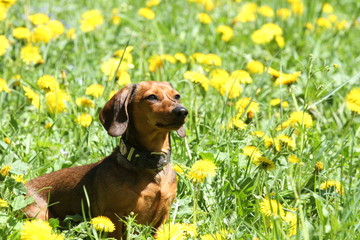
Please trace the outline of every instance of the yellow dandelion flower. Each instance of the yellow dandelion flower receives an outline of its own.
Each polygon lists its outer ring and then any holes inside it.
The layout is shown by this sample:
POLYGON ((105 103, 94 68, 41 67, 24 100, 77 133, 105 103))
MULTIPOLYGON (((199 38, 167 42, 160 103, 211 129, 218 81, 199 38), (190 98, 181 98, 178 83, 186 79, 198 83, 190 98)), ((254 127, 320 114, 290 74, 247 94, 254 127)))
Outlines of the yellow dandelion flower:
POLYGON ((35 14, 29 15, 28 19, 35 25, 40 25, 48 23, 50 20, 49 16, 43 13, 39 13, 35 14))
POLYGON ((149 8, 140 8, 137 13, 139 13, 137 14, 149 20, 151 20, 155 19, 156 15, 154 11, 149 8))
POLYGON ((161 2, 161 0, 147 0, 146 2, 146 6, 150 8, 151 7, 153 7, 159 5, 161 2))
POLYGON ((89 10, 85 12, 81 15, 81 19, 80 22, 81 26, 80 27, 81 31, 86 32, 84 33, 93 31, 98 27, 103 24, 104 20, 102 13, 98 10, 96 9, 92 9, 94 10, 89 10))
POLYGON ((25 92, 25 96, 30 100, 32 105, 37 108, 39 109, 40 107, 40 96, 30 88, 25 86, 23 86, 23 88, 25 92))
POLYGON ((4 92, 8 93, 10 92, 10 88, 8 87, 7 83, 4 79, 0 78, 0 92, 4 92))
POLYGON ((234 23, 241 22, 241 23, 252 22, 256 20, 256 15, 255 13, 242 10, 242 11, 239 12, 233 20, 234 23))
POLYGON ((0 198, 0 210, 1 208, 5 208, 9 207, 9 205, 6 200, 0 198))
POLYGON ((121 74, 121 72, 123 72, 130 68, 132 64, 131 64, 124 60, 122 62, 120 58, 110 58, 108 59, 102 63, 101 67, 101 71, 107 76, 109 77, 109 80, 112 80, 116 72, 116 77, 119 78, 121 74), (119 65, 120 63, 120 67, 119 65))
POLYGON ((113 16, 112 16, 111 20, 114 25, 119 25, 121 23, 121 19, 120 16, 115 15, 113 16))
POLYGON ((262 157, 262 153, 257 147, 253 146, 247 146, 243 148, 243 152, 242 154, 249 157, 252 162, 254 162, 261 157, 262 157))
POLYGON ((20 239, 23 240, 50 240, 48 239, 55 240, 63 240, 64 236, 52 233, 52 229, 48 222, 44 221, 40 219, 34 219, 36 220, 27 221, 23 224, 22 229, 20 233, 21 235, 20 239))
POLYGON ((269 171, 275 168, 275 163, 271 160, 265 157, 261 157, 257 158, 258 159, 252 161, 253 163, 261 168, 266 170, 269 171))
POLYGON ((181 53, 176 53, 174 56, 175 59, 179 62, 184 64, 187 63, 187 58, 185 54, 181 53))
POLYGON ((90 99, 83 97, 79 97, 81 98, 77 98, 76 101, 76 105, 84 107, 91 107, 91 108, 95 106, 93 101, 90 99))
POLYGON ((47 111, 51 113, 61 113, 65 111, 66 109, 66 104, 65 102, 70 100, 70 96, 68 94, 61 90, 57 90, 59 91, 45 93, 47 94, 45 96, 47 111))
POLYGON ((265 69, 264 65, 260 62, 255 60, 251 60, 253 61, 248 62, 246 66, 246 67, 249 71, 251 73, 263 73, 265 69))
POLYGON ((291 4, 291 9, 293 13, 298 15, 302 15, 304 11, 304 3, 301 1, 292 1, 291 4))
POLYGON ((176 224, 168 223, 164 223, 166 224, 161 225, 159 229, 156 231, 155 240, 171 240, 169 239, 183 240, 188 239, 188 235, 189 236, 195 237, 197 234, 196 228, 194 225, 190 224, 174 223, 176 224))
POLYGON ((11 143, 11 139, 7 137, 6 136, 3 140, 5 143, 9 145, 11 143))
POLYGON ((51 123, 46 123, 44 126, 45 129, 48 129, 52 127, 54 125, 51 123))
POLYGON ((290 209, 290 211, 286 211, 285 215, 282 217, 284 221, 288 224, 289 228, 289 236, 293 236, 296 235, 297 231, 297 219, 298 219, 297 215, 295 211, 295 209, 290 209))
POLYGON ((284 134, 283 134, 276 137, 275 140, 276 145, 275 146, 277 151, 279 151, 283 149, 284 148, 288 148, 292 150, 296 148, 295 147, 296 144, 294 139, 284 134))
POLYGON ((346 20, 343 20, 335 23, 335 28, 338 30, 343 30, 347 27, 350 26, 346 20))
POLYGON ((195 182, 203 182, 207 176, 214 177, 216 174, 217 168, 215 164, 211 161, 207 159, 202 159, 204 160, 200 160, 194 163, 190 170, 188 174, 189 179, 195 182))
POLYGON ((65 32, 65 28, 63 24, 61 24, 63 23, 57 20, 52 20, 48 22, 47 26, 51 29, 53 36, 53 38, 56 38, 65 32))
POLYGON ((219 231, 221 232, 214 232, 216 233, 202 235, 200 239, 203 240, 224 240, 228 239, 228 235, 227 237, 228 231, 224 230, 219 231))
POLYGON ((212 21, 211 17, 206 13, 198 13, 197 16, 197 18, 201 23, 206 24, 210 24, 212 21))
POLYGON ((9 165, 7 165, 3 167, 0 169, 0 175, 5 176, 7 176, 9 173, 11 169, 11 166, 9 165))
POLYGON ((281 8, 276 11, 276 15, 282 19, 283 20, 284 20, 288 19, 291 15, 291 11, 289 9, 285 8, 281 8))
POLYGON ((87 95, 91 95, 97 98, 99 97, 103 94, 104 88, 104 87, 99 84, 93 84, 88 87, 87 88, 85 94, 87 95))
POLYGON ((315 167, 315 171, 320 172, 324 169, 324 164, 323 163, 318 161, 317 163, 316 161, 315 167))
POLYGON ((254 31, 251 35, 251 40, 255 43, 260 45, 268 43, 273 39, 273 36, 267 32, 261 29, 254 31))
POLYGON ((321 182, 320 189, 325 190, 329 189, 330 188, 335 188, 336 192, 339 194, 343 195, 344 193, 344 188, 340 182, 335 180, 330 180, 326 181, 322 183, 321 182))
POLYGON ((331 5, 332 4, 326 3, 322 6, 322 11, 325 13, 331 13, 335 10, 334 9, 331 5))
POLYGON ((236 70, 232 72, 230 76, 230 79, 232 79, 236 81, 239 81, 241 84, 252 83, 252 79, 249 73, 243 70, 236 70))
POLYGON ((236 102, 236 109, 238 109, 238 113, 239 115, 243 115, 244 113, 248 114, 249 112, 254 113, 255 113, 259 112, 260 108, 259 107, 259 103, 255 102, 254 100, 249 97, 245 97, 240 99, 236 102))
POLYGON ((229 99, 231 99, 239 97, 243 90, 243 89, 241 86, 240 81, 237 81, 233 79, 229 78, 221 85, 219 90, 222 96, 228 96, 229 99))
POLYGON ((40 88, 48 92, 49 91, 55 91, 59 89, 59 85, 55 77, 51 75, 44 75, 38 79, 37 84, 40 88))
POLYGON ((222 34, 221 39, 226 42, 230 41, 233 38, 234 34, 234 30, 230 27, 225 25, 221 25, 216 28, 216 32, 222 34))
POLYGON ((255 131, 250 134, 254 136, 255 136, 259 138, 260 138, 264 137, 265 133, 262 131, 255 131))
POLYGON ((274 139, 271 137, 265 135, 264 138, 264 142, 265 146, 269 148, 275 145, 275 139, 274 139))
POLYGON ((18 27, 13 29, 12 34, 16 39, 26 39, 26 40, 30 39, 31 35, 31 33, 29 29, 25 27, 18 27))
POLYGON ((360 114, 360 88, 354 88, 346 95, 345 99, 346 103, 346 107, 350 110, 355 112, 359 114, 360 114))
POLYGON ((10 46, 10 42, 9 41, 4 35, 0 35, 0 56, 6 55, 5 54, 7 50, 10 46))
POLYGON ((101 232, 111 232, 115 231, 115 226, 111 220, 107 217, 103 216, 99 216, 91 219, 90 224, 97 230, 101 232))
POLYGON ((33 42, 41 42, 48 43, 53 37, 53 33, 51 29, 48 25, 38 25, 33 31, 31 38, 33 42))
POLYGON ((278 201, 274 199, 270 199, 267 197, 266 197, 259 203, 260 207, 260 212, 269 217, 272 216, 284 216, 284 212, 283 207, 278 201))
POLYGON ((300 160, 297 156, 293 155, 290 155, 288 158, 288 162, 291 163, 299 163, 300 161, 300 160))
POLYGON ((195 53, 193 54, 192 54, 191 58, 197 62, 201 64, 207 65, 210 66, 220 66, 222 62, 220 57, 218 55, 214 54, 211 54, 195 53))
POLYGON ((334 14, 332 14, 327 17, 330 22, 333 23, 337 22, 338 18, 338 16, 334 14))
POLYGON ((173 166, 173 170, 177 173, 180 174, 184 174, 184 168, 177 164, 173 166))
POLYGON ((66 35, 66 36, 68 39, 72 39, 72 40, 76 39, 76 30, 75 28, 71 28, 67 30, 66 35))
POLYGON ((275 36, 275 40, 279 47, 282 48, 285 46, 285 40, 283 36, 275 36))
POLYGON ((228 80, 230 76, 230 75, 226 70, 222 69, 215 69, 210 72, 210 85, 220 92, 221 92, 222 95, 224 95, 228 93, 228 87, 224 88, 224 86, 228 80))
POLYGON ((123 62, 124 61, 129 65, 126 67, 130 68, 133 68, 133 64, 132 66, 133 61, 133 57, 131 52, 133 51, 134 47, 132 46, 127 46, 127 48, 125 49, 120 49, 114 52, 113 56, 120 58, 120 59, 123 58, 123 62))
POLYGON ((322 17, 321 17, 316 20, 316 24, 320 27, 329 29, 330 27, 331 29, 332 25, 330 21, 329 20, 329 19, 322 17))
POLYGON ((205 90, 207 91, 209 87, 209 80, 204 74, 191 71, 186 71, 184 74, 184 78, 191 81, 191 82, 196 83, 200 83, 205 90))
POLYGON ((82 114, 75 119, 75 122, 84 127, 89 127, 91 125, 92 121, 92 117, 91 115, 87 113, 84 113, 82 114))
POLYGON ((273 17, 274 15, 274 11, 270 6, 264 5, 265 6, 261 6, 257 8, 257 12, 265 17, 273 17))
POLYGON ((27 45, 21 49, 21 59, 28 65, 32 63, 34 64, 43 63, 44 61, 41 55, 40 56, 40 51, 38 47, 37 46, 27 45))
POLYGON ((149 70, 150 72, 154 72, 163 67, 164 63, 162 58, 158 55, 154 55, 150 57, 148 61, 149 63, 149 70))
POLYGON ((229 123, 227 128, 229 129, 234 128, 235 128, 243 130, 247 128, 247 124, 240 119, 236 118, 232 118, 229 123))
POLYGON ((22 175, 18 175, 15 174, 11 175, 11 179, 12 177, 16 182, 25 183, 26 183, 28 179, 24 179, 24 176, 22 175))
POLYGON ((7 15, 8 8, 7 8, 4 6, 0 4, 0 22, 6 19, 7 15))
POLYGON ((289 126, 294 127, 299 126, 297 125, 303 126, 307 128, 309 128, 313 125, 313 121, 311 115, 305 112, 299 111, 291 113, 291 114, 288 120, 285 121, 276 128, 276 132, 277 131, 284 129, 289 126))

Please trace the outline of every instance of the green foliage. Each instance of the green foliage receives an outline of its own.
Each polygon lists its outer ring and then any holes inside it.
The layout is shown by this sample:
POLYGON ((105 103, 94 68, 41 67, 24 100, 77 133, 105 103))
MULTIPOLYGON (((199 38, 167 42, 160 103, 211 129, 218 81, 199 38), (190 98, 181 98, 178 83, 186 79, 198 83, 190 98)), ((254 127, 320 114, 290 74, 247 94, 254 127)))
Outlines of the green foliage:
MULTIPOLYGON (((327 2, 303 0, 304 12, 298 15, 292 9, 290 18, 283 19, 275 13, 281 8, 291 9, 298 1, 253 1, 259 6, 269 5, 274 11, 274 17, 266 17, 255 11, 255 21, 241 22, 234 20, 249 1, 216 0, 210 1, 162 0, 159 5, 150 8, 156 13, 155 19, 149 20, 139 15, 138 10, 146 5, 145 1, 36 1, 18 0, 10 7, 6 6, 7 15, 0 23, 0 34, 8 38, 9 46, 1 56, 4 47, 0 46, 0 77, 11 91, 7 92, 0 80, 0 169, 10 165, 10 171, 0 175, 0 196, 9 206, 0 205, 0 239, 19 239, 24 221, 22 209, 34 200, 25 196, 24 182, 35 177, 64 168, 95 162, 110 154, 120 140, 109 137, 98 120, 98 113, 109 98, 111 91, 120 89, 126 81, 126 70, 132 83, 151 80, 168 81, 181 93, 182 103, 189 111, 186 127, 187 138, 181 139, 172 134, 173 165, 178 167, 178 193, 171 212, 169 223, 194 224, 197 234, 192 235, 186 230, 190 239, 359 239, 360 205, 359 167, 360 163, 360 116, 346 106, 346 96, 352 89, 359 88, 359 63, 360 49, 356 45, 360 31, 358 18, 360 6, 358 0, 329 1, 334 10, 328 13, 321 7, 327 2), (16 38, 12 31, 17 27, 26 27, 34 33, 36 27, 27 16, 36 13, 46 13, 51 19, 61 21, 66 31, 52 38, 48 43, 16 38), (235 98, 231 96, 232 85, 225 85, 230 78, 222 76, 220 86, 215 86, 212 71, 221 68, 230 74, 236 70, 245 70, 250 73, 252 83, 241 83, 235 98), (58 109, 51 112, 48 97, 49 90, 38 85, 38 79, 46 74, 54 76, 64 95, 64 111, 60 111, 60 103, 54 100, 58 109), (282 48, 275 38, 264 44, 256 44, 250 37, 266 23, 276 23, 281 29, 285 44, 282 48), (194 163, 202 159, 207 159, 216 164, 216 175, 197 182, 188 177, 194 163), (80 21, 83 12, 97 8, 102 14, 105 20, 91 32, 83 32, 80 21), (101 67, 117 50, 132 49, 130 61, 124 53, 121 65, 117 64, 111 75, 101 67), (43 61, 28 64, 21 58, 21 50, 29 43, 38 47, 43 61), (275 85, 275 77, 268 67, 289 74, 301 71, 301 75, 289 84, 275 85), (307 128, 304 117, 298 119, 298 123, 279 129, 295 111, 310 114, 313 124, 307 128), (245 154, 245 146, 255 146, 263 156, 274 164, 273 169, 268 169, 265 160, 253 159, 245 154), (214 54, 222 60, 220 65, 205 63, 195 57, 195 53, 214 54), (263 204, 266 198, 281 204, 283 215, 275 215, 273 205, 269 207, 270 215, 265 214, 263 204), (227 42, 217 30, 219 25, 228 25, 234 30, 234 36, 227 42), (259 110, 253 110, 249 102, 240 114, 236 103, 246 97, 259 104, 259 110), (104 91, 98 98, 85 92, 94 82, 104 87, 104 91), (252 60, 260 61, 267 70, 253 74, 247 65, 252 60), (188 71, 204 74, 209 86, 197 79, 188 79, 183 74, 188 71), (39 98, 40 108, 32 103, 24 87, 32 89, 39 98), (212 19, 211 24, 202 24, 196 14, 206 12, 212 19), (80 96, 90 99, 94 105, 86 106, 75 103, 80 96), (89 114, 92 120, 88 125, 77 118, 82 114, 89 114), (186 62, 182 63, 174 58, 176 52, 185 54, 186 62), (295 147, 279 137, 283 134, 291 138, 295 147), (321 17, 331 23, 329 28, 321 27, 321 17), (270 105, 271 99, 279 99, 285 105, 270 105), (291 155, 297 156, 298 162, 288 162, 291 155), (76 36, 72 37, 67 32, 73 28, 76 36), (261 131, 264 135, 254 136, 254 131, 261 131), (123 68, 123 62, 134 66, 123 68), (113 23, 119 16, 120 24, 113 23), (235 125, 234 120, 238 120, 241 126, 235 125)), ((88 221, 92 216, 84 212, 82 216, 68 216, 63 227, 58 220, 50 219, 50 226, 67 239, 101 239, 106 237, 92 228, 88 221)), ((152 239, 154 231, 151 227, 137 225, 134 215, 123 220, 128 227, 128 239, 152 239)), ((0 20, 2 8, 7 1, 0 1, 0 20)))

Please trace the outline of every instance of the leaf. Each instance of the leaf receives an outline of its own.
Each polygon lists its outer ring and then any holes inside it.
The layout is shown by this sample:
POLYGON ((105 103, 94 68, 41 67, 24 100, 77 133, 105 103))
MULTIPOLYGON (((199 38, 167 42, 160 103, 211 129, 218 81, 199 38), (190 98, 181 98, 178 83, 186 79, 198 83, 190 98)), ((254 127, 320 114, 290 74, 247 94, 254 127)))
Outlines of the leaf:
POLYGON ((12 202, 11 204, 13 212, 14 211, 16 211, 21 209, 25 207, 34 201, 33 198, 25 198, 25 196, 21 195, 16 197, 15 198, 12 202))

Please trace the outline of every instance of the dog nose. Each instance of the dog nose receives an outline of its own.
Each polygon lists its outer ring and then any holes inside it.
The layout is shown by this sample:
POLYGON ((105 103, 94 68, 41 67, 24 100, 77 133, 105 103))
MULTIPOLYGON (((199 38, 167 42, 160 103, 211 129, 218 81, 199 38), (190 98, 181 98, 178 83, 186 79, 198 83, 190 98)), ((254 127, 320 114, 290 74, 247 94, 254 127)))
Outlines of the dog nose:
POLYGON ((176 117, 183 117, 185 118, 188 114, 188 110, 185 108, 181 106, 177 106, 179 107, 175 107, 172 112, 176 117))

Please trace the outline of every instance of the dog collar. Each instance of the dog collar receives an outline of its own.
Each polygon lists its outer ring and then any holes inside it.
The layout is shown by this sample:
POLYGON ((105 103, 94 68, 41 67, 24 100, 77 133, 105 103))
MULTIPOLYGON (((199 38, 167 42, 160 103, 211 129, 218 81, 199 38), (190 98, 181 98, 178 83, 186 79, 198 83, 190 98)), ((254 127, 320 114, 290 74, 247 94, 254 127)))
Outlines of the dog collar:
POLYGON ((127 143, 122 139, 120 139, 119 149, 120 153, 121 156, 134 166, 138 168, 155 170, 156 171, 161 171, 170 161, 170 153, 166 154, 162 152, 157 152, 141 151, 133 147, 127 143))

